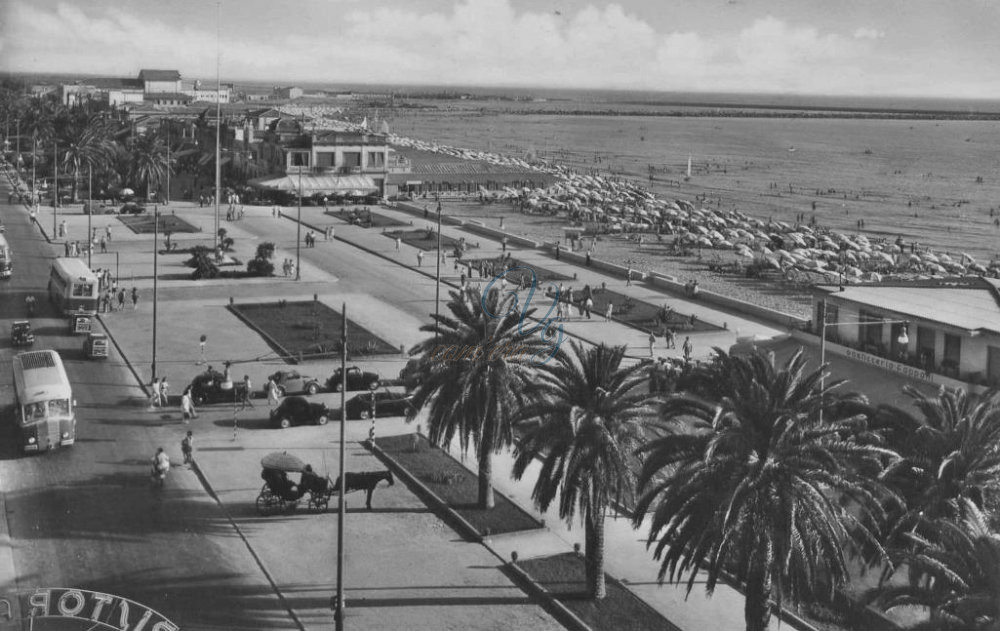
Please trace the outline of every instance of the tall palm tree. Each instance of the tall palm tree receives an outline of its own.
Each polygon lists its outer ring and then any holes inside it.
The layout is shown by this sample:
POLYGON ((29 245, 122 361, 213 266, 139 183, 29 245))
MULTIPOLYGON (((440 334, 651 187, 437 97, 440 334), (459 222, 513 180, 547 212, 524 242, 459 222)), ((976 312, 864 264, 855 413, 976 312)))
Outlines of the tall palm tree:
POLYGON ((559 496, 559 516, 571 524, 579 510, 585 530, 585 550, 587 585, 590 596, 599 599, 606 596, 604 568, 604 523, 610 502, 633 504, 636 478, 635 453, 646 437, 645 422, 653 416, 650 394, 639 389, 648 381, 644 365, 622 366, 626 347, 602 345, 588 348, 574 340, 568 352, 560 348, 554 361, 540 366, 538 378, 528 387, 533 402, 519 414, 519 426, 525 433, 515 447, 514 477, 519 480, 535 460, 541 459, 541 467, 531 496, 543 512, 559 496))
POLYGON ((159 185, 160 181, 164 178, 168 167, 166 155, 166 147, 162 139, 154 131, 134 138, 130 148, 131 160, 130 179, 145 191, 145 198, 148 198, 150 192, 159 185))
POLYGON ((421 327, 421 331, 438 333, 415 346, 411 353, 422 356, 410 419, 414 418, 418 410, 424 409, 427 415, 428 437, 433 444, 447 446, 457 437, 464 453, 472 446, 478 459, 479 475, 478 504, 483 509, 493 508, 492 467, 493 454, 513 443, 513 415, 522 406, 527 383, 533 378, 536 353, 546 355, 552 345, 522 327, 522 313, 514 309, 516 298, 513 293, 503 295, 495 288, 483 297, 471 288, 464 292, 452 292, 447 307, 450 314, 434 314, 435 323, 421 327))
POLYGON ((877 545, 870 530, 858 524, 853 511, 874 518, 881 516, 880 498, 885 492, 876 478, 893 453, 865 441, 865 416, 843 414, 850 406, 829 406, 840 380, 820 386, 826 366, 808 373, 801 349, 782 367, 773 366, 765 355, 731 356, 716 348, 716 363, 705 374, 717 376, 717 389, 711 401, 685 393, 666 400, 662 407, 665 435, 650 441, 642 450, 647 456, 639 480, 642 493, 634 519, 639 527, 648 509, 652 508, 649 543, 661 563, 658 578, 680 583, 687 574, 687 592, 691 592, 700 569, 705 570, 709 595, 725 572, 729 572, 746 593, 744 614, 747 631, 764 631, 771 617, 770 599, 799 601, 830 596, 833 588, 849 578, 845 546, 858 537, 877 545), (840 499, 854 500, 850 510, 840 499))
POLYGON ((107 122, 99 115, 92 115, 87 117, 77 116, 73 123, 66 128, 60 142, 62 153, 61 158, 65 168, 73 173, 72 190, 72 198, 75 202, 82 167, 86 165, 99 171, 107 166, 112 159, 114 149, 111 130, 107 122))
POLYGON ((877 589, 874 603, 888 611, 901 606, 920 606, 931 610, 930 622, 917 628, 944 629, 955 631, 995 631, 1000 628, 1000 535, 989 529, 986 515, 969 499, 952 500, 951 511, 957 518, 939 518, 927 524, 934 531, 930 539, 915 533, 909 534, 913 545, 894 556, 895 565, 907 567, 910 581, 902 585, 883 585, 877 589))

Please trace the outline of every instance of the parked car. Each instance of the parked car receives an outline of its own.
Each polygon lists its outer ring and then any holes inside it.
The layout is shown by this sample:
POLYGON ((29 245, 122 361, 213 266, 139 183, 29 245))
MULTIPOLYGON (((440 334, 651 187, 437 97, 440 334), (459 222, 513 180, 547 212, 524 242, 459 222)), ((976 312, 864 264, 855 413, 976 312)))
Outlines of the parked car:
POLYGON ((412 396, 403 395, 396 393, 383 391, 365 393, 354 396, 346 402, 347 419, 368 419, 372 417, 372 401, 374 397, 374 405, 375 417, 379 418, 405 415, 412 407, 412 396))
POLYGON ((291 396, 282 400, 278 407, 271 411, 270 416, 271 423, 275 427, 284 429, 293 425, 306 424, 326 425, 329 419, 330 413, 325 404, 318 402, 312 402, 301 396, 291 396))
POLYGON ((223 390, 224 374, 214 370, 209 370, 195 377, 191 384, 191 395, 195 403, 210 403, 239 401, 244 397, 245 387, 241 380, 232 380, 232 388, 223 390))
POLYGON ((33 345, 35 338, 29 321, 16 321, 12 323, 11 332, 11 341, 13 346, 28 346, 33 345))
MULTIPOLYGON (((347 391, 364 389, 373 390, 377 389, 381 381, 380 377, 377 373, 365 371, 356 366, 347 367, 347 391)), ((343 382, 341 369, 337 369, 327 381, 327 386, 329 390, 336 392, 341 392, 343 382)))
MULTIPOLYGON (((305 375, 301 375, 297 370, 281 370, 270 375, 270 379, 274 380, 277 386, 280 396, 284 396, 290 393, 305 393, 310 395, 314 395, 321 390, 321 385, 318 379, 305 375)), ((262 388, 263 396, 267 396, 268 385, 266 381, 262 388)))
POLYGON ((144 213, 146 210, 146 208, 140 204, 135 202, 127 202, 119 209, 119 213, 124 215, 129 214, 135 215, 144 213))
POLYGON ((100 333, 90 332, 83 344, 83 351, 86 358, 107 358, 109 355, 109 340, 106 334, 100 333))

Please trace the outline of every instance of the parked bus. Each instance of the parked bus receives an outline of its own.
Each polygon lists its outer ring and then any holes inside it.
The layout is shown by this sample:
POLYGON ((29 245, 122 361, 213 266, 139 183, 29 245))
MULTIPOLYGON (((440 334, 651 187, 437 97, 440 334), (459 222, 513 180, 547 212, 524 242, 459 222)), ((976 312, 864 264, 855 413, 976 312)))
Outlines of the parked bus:
POLYGON ((71 318, 70 331, 76 333, 86 333, 90 331, 90 322, 98 307, 99 281, 83 260, 76 258, 56 258, 52 265, 48 287, 50 301, 64 314, 71 318))
POLYGON ((42 452, 61 446, 72 445, 75 441, 75 403, 69 381, 59 354, 51 350, 22 352, 13 358, 13 373, 15 404, 15 415, 19 431, 21 448, 26 452, 42 452))
POLYGON ((8 243, 4 235, 0 233, 0 278, 5 279, 9 279, 12 274, 12 254, 8 243))

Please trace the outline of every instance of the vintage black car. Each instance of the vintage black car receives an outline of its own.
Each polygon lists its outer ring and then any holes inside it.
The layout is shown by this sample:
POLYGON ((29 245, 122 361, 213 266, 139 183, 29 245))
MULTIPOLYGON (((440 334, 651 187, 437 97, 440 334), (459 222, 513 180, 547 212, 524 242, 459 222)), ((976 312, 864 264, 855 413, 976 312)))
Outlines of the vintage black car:
POLYGON ((29 321, 16 321, 12 323, 11 332, 11 341, 13 346, 29 346, 34 343, 35 337, 32 331, 31 325, 29 321))
MULTIPOLYGON (((356 366, 347 367, 347 391, 364 389, 373 390, 377 389, 380 383, 380 377, 377 373, 365 371, 356 366)), ((341 369, 337 369, 327 381, 327 386, 329 390, 336 392, 341 392, 343 382, 341 369)))
POLYGON ((225 378, 223 373, 213 370, 209 370, 195 377, 191 384, 191 396, 195 403, 203 404, 207 403, 230 402, 239 401, 243 399, 246 388, 241 380, 232 380, 232 388, 224 389, 225 378))
POLYGON ((278 407, 271 411, 270 416, 271 423, 275 427, 284 429, 293 425, 306 424, 326 425, 329 419, 330 413, 325 404, 317 402, 312 402, 301 396, 291 396, 282 400, 278 407))
POLYGON ((146 207, 136 202, 128 202, 123 204, 119 210, 119 214, 126 215, 137 215, 146 212, 146 207))
POLYGON ((412 408, 412 397, 390 392, 374 392, 359 394, 346 401, 347 419, 367 419, 372 418, 372 401, 374 397, 374 412, 376 418, 403 416, 412 408))
MULTIPOLYGON (((269 378, 275 381, 280 396, 284 396, 288 394, 305 393, 310 395, 314 395, 321 390, 321 385, 318 379, 301 374, 295 370, 281 370, 272 374, 269 378)), ((262 388, 263 396, 267 396, 268 383, 265 383, 262 388)))

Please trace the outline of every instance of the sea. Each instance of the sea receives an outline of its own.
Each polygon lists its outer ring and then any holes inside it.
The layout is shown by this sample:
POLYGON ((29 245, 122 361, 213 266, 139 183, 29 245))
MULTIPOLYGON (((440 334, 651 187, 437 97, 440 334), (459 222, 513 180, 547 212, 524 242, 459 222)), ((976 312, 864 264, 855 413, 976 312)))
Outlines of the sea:
POLYGON ((386 123, 394 133, 448 145, 557 162, 584 173, 601 173, 629 179, 665 198, 695 201, 708 208, 735 209, 763 219, 814 224, 846 233, 861 233, 872 239, 903 239, 919 248, 959 255, 966 253, 985 265, 1000 253, 1000 101, 963 102, 932 99, 813 98, 796 101, 788 98, 727 95, 725 105, 713 105, 707 95, 616 95, 614 100, 601 93, 581 93, 572 98, 557 94, 513 101, 506 98, 396 99, 397 107, 365 112, 386 123))

